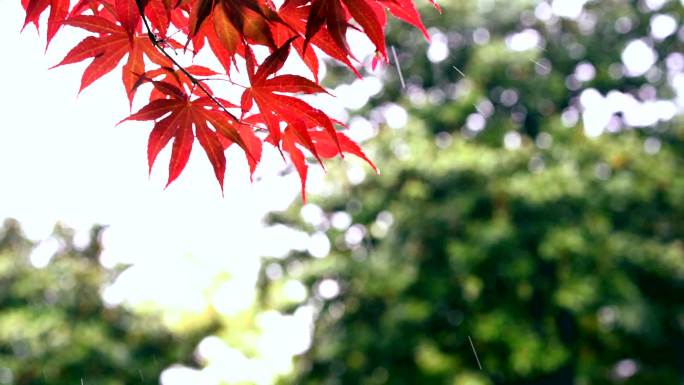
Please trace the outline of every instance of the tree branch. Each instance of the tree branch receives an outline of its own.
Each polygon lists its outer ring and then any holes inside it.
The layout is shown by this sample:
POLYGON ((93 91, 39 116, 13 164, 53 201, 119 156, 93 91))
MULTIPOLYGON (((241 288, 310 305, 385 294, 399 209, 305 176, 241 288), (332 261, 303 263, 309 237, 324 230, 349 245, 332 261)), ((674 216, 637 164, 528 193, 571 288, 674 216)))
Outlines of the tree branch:
POLYGON ((153 45, 165 56, 185 75, 190 79, 194 86, 197 86, 208 98, 233 119, 237 122, 239 122, 238 118, 230 112, 213 95, 197 78, 186 70, 181 64, 176 61, 176 59, 165 50, 160 43, 157 37, 152 31, 149 22, 144 13, 144 7, 141 0, 136 0, 136 4, 137 6, 147 32, 148 37, 153 45))

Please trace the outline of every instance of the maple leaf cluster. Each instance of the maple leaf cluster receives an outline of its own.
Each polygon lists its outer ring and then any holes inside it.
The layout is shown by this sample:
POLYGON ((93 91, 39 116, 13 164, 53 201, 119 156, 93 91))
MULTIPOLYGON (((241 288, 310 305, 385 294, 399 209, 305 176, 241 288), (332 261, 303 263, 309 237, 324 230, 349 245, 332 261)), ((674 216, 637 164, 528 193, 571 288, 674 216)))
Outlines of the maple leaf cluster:
POLYGON ((385 43, 386 12, 413 25, 428 35, 412 0, 286 0, 277 7, 271 0, 77 0, 21 0, 26 13, 25 26, 33 23, 38 29, 41 15, 50 8, 47 20, 47 45, 63 25, 88 31, 88 36, 70 50, 57 66, 91 60, 83 73, 79 92, 115 68, 125 59, 121 74, 123 85, 131 106, 138 89, 145 84, 152 86, 148 104, 124 120, 155 121, 148 142, 148 160, 150 171, 159 152, 172 142, 167 186, 179 176, 187 163, 195 139, 205 151, 221 187, 226 169, 225 149, 235 144, 244 151, 252 174, 260 161, 263 143, 268 143, 289 157, 301 178, 303 199, 307 175, 307 155, 321 163, 325 159, 348 153, 358 156, 375 168, 356 143, 335 127, 342 125, 297 95, 327 93, 318 83, 319 55, 323 54, 344 64, 360 77, 353 64, 357 60, 351 52, 346 33, 350 28, 363 32, 376 48, 373 66, 380 60, 388 61, 385 43), (230 82, 231 70, 238 71, 237 62, 243 63, 249 82, 238 99, 233 102, 218 97, 207 83, 210 77, 223 77, 230 82), (177 51, 187 52, 194 57, 204 49, 213 54, 222 68, 215 70, 196 64, 181 66, 174 57, 177 51), (311 71, 313 80, 295 74, 278 74, 293 50, 311 71), (259 62, 254 52, 256 46, 267 47, 269 55, 259 62))

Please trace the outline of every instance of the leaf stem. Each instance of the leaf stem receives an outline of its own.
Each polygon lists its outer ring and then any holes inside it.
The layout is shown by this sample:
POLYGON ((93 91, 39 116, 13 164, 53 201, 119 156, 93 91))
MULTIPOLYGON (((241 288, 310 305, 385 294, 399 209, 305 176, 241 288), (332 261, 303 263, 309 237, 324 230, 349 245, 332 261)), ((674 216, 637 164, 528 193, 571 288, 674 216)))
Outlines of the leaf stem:
POLYGON ((245 89, 249 88, 249 87, 235 82, 229 79, 215 78, 200 78, 202 79, 198 79, 198 81, 204 81, 202 82, 209 81, 222 81, 227 82, 235 86, 245 89))

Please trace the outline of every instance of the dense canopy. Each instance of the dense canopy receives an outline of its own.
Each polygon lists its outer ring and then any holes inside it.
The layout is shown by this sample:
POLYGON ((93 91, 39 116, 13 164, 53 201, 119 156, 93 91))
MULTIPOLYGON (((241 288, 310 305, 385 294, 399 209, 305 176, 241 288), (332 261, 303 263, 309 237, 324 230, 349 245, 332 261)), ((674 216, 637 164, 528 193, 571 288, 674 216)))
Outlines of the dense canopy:
MULTIPOLYGON (((311 351, 300 358, 295 384, 528 384, 674 384, 682 381, 684 250, 684 140, 681 79, 684 65, 682 28, 665 33, 653 20, 683 20, 680 2, 578 2, 575 13, 571 2, 514 2, 454 1, 441 3, 447 15, 459 14, 458 20, 429 18, 433 42, 428 48, 415 44, 418 36, 394 24, 388 40, 396 46, 406 84, 403 88, 398 73, 388 70, 385 90, 372 98, 354 121, 379 133, 365 145, 383 175, 369 175, 356 165, 334 170, 344 182, 322 187, 323 195, 272 220, 297 226, 317 240, 308 253, 294 253, 284 261, 274 260, 287 273, 283 279, 299 279, 308 287, 309 300, 319 311, 311 351)), ((264 271, 264 285, 275 293, 282 279, 269 278, 269 266, 264 271)), ((265 295, 265 305, 278 305, 265 295)))

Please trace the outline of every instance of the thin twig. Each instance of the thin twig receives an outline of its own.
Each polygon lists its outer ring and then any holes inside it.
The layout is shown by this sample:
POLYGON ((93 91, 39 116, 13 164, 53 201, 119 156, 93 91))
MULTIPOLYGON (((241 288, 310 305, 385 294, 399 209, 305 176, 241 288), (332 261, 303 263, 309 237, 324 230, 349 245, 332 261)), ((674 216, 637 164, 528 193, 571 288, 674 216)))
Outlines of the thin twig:
POLYGON ((486 114, 482 111, 481 110, 477 105, 473 103, 474 104, 472 104, 476 111, 481 115, 486 117, 488 115, 486 114))
POLYGON ((402 72, 394 46, 391 46, 392 53, 399 76, 402 85, 402 89, 406 87, 402 72))
POLYGON ((464 78, 466 77, 465 73, 464 73, 457 67, 455 66, 451 66, 464 78))
POLYGON ((167 52, 161 45, 157 36, 153 33, 148 21, 144 13, 144 9, 140 0, 136 0, 136 4, 137 6, 147 32, 148 37, 153 45, 177 67, 185 75, 190 79, 192 83, 196 86, 214 103, 223 111, 236 121, 240 121, 237 117, 228 111, 200 81, 190 73, 167 52))
POLYGON ((468 336, 468 339, 470 343, 471 347, 477 362, 479 369, 482 370, 482 366, 481 364, 477 353, 472 340, 470 336, 468 336))
POLYGON ((229 79, 215 78, 202 78, 196 80, 204 82, 207 81, 222 81, 227 82, 235 86, 245 89, 249 88, 249 87, 235 82, 229 79))
POLYGON ((538 61, 532 58, 528 59, 538 66, 544 70, 547 71, 550 69, 538 61))

